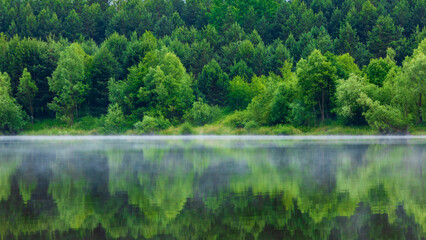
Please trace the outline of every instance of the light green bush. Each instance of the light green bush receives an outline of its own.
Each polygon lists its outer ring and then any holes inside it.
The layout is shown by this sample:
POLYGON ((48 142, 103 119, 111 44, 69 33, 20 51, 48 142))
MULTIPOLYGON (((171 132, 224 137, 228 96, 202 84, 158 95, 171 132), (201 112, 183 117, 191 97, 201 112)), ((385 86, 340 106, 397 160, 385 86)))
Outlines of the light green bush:
POLYGON ((171 125, 169 120, 164 118, 163 116, 158 117, 154 117, 150 116, 146 115, 148 116, 144 116, 143 120, 136 123, 134 125, 135 128, 138 132, 148 134, 157 132, 161 130, 167 129, 171 125))
POLYGON ((187 122, 183 123, 185 124, 182 124, 180 132, 180 134, 185 135, 190 135, 194 133, 194 132, 193 128, 191 124, 187 122))
POLYGON ((198 101, 196 102, 195 102, 191 110, 188 111, 185 115, 185 119, 191 123, 197 126, 202 126, 213 122, 219 118, 221 114, 219 107, 215 106, 211 106, 206 103, 205 103, 198 101))
POLYGON ((118 104, 113 104, 115 105, 109 106, 107 116, 106 114, 104 122, 105 128, 105 130, 109 133, 118 133, 123 131, 125 127, 125 118, 123 113, 121 109, 118 104))

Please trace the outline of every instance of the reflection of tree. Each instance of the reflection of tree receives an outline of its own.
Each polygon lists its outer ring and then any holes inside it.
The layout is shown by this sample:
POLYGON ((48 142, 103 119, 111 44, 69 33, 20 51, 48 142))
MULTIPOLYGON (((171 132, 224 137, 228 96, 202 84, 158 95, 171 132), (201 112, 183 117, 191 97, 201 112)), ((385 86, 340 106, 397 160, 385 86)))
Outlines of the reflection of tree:
POLYGON ((185 141, 136 146, 128 149, 112 145, 98 151, 79 151, 73 148, 41 165, 38 173, 28 166, 40 160, 26 156, 28 153, 0 156, 0 235, 29 236, 33 234, 46 236, 75 234, 79 236, 94 234, 95 229, 101 228, 109 238, 234 239, 401 239, 413 239, 426 237, 424 188, 425 177, 422 173, 423 145, 397 145, 367 144, 352 145, 324 144, 312 145, 301 142, 259 146, 253 143, 238 143, 236 148, 216 147, 212 142, 203 144, 185 141), (41 173, 51 172, 52 176, 43 183, 41 173))
MULTIPOLYGON (((18 156, 6 154, 1 154, 0 161, 0 203, 2 200, 6 200, 8 199, 10 195, 11 179, 14 173, 16 172, 17 168, 20 164, 21 160, 18 156)), ((0 148, 1 151, 3 149, 1 148, 0 148)))

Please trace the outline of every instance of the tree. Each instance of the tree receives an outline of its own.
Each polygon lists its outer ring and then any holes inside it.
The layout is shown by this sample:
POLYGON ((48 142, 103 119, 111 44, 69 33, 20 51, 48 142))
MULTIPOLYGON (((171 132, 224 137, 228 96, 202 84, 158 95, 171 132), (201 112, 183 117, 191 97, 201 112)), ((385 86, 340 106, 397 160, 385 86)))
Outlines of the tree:
MULTIPOLYGON (((163 49, 163 50, 154 52, 152 56, 148 56, 139 67, 144 73, 143 69, 147 69, 143 78, 143 85, 140 87, 138 96, 140 101, 144 102, 145 108, 145 115, 149 113, 151 115, 161 115, 172 120, 180 120, 186 110, 190 107, 194 100, 194 96, 191 87, 191 77, 187 74, 185 69, 177 56, 163 49)), ((131 76, 136 78, 139 76, 131 76)))
POLYGON ((224 105, 228 91, 229 81, 228 74, 224 73, 218 63, 213 59, 210 63, 204 66, 202 71, 198 79, 197 83, 197 87, 200 93, 205 99, 209 104, 216 105, 224 105))
POLYGON ((82 34, 83 26, 80 17, 77 12, 73 9, 66 18, 64 22, 63 30, 63 34, 64 36, 72 41, 78 38, 82 34))
POLYGON ((19 80, 18 93, 21 103, 26 106, 26 107, 29 111, 31 119, 31 123, 33 124, 34 116, 34 109, 33 104, 34 98, 38 90, 38 88, 35 83, 35 82, 31 77, 31 75, 25 67, 22 76, 19 80))
POLYGON ((339 32, 339 37, 337 40, 336 46, 336 51, 341 54, 348 53, 352 56, 355 56, 355 53, 356 47, 359 41, 359 39, 357 35, 356 30, 352 28, 352 26, 347 22, 341 25, 339 32))
POLYGON ((365 67, 364 71, 368 78, 370 82, 380 87, 383 86, 383 83, 386 78, 387 75, 391 69, 391 68, 395 66, 395 63, 391 62, 388 61, 382 58, 378 59, 372 59, 369 65, 365 67))
POLYGON ((393 107, 389 105, 383 105, 378 101, 374 101, 370 98, 364 93, 360 93, 360 96, 358 100, 357 99, 358 103, 369 109, 363 113, 366 120, 370 126, 380 131, 385 133, 392 132, 406 131, 408 125, 405 118, 403 116, 402 112, 397 108, 393 107))
POLYGON ((314 50, 307 60, 303 59, 298 62, 297 67, 297 76, 299 80, 299 86, 301 89, 305 103, 311 106, 314 113, 316 112, 316 107, 318 107, 322 121, 324 121, 326 117, 328 118, 332 109, 335 86, 335 78, 336 68, 322 55, 320 51, 314 50))
POLYGON ((85 71, 84 60, 85 54, 79 43, 73 43, 62 53, 56 69, 53 73, 51 78, 48 79, 50 90, 55 93, 55 96, 52 103, 48 104, 49 108, 56 112, 58 117, 67 122, 72 126, 73 125, 75 116, 78 112, 78 108, 79 104, 83 103, 88 89, 88 85, 85 81, 85 71))
POLYGON ((378 87, 370 83, 364 78, 354 74, 351 74, 347 80, 342 79, 338 80, 336 91, 336 112, 339 117, 347 124, 361 125, 366 123, 365 118, 363 114, 367 109, 359 101, 361 93, 365 94, 371 98, 374 95, 378 92, 378 87))
POLYGON ((414 95, 416 100, 417 110, 417 120, 420 125, 423 121, 423 115, 425 114, 423 102, 425 102, 426 86, 426 40, 423 40, 415 51, 412 57, 408 58, 404 63, 402 68, 403 72, 401 77, 404 84, 410 91, 414 95))
POLYGON ((172 32, 174 27, 173 22, 170 21, 168 17, 163 15, 157 22, 155 25, 154 30, 154 31, 158 37, 163 37, 166 35, 170 35, 172 32))
POLYGON ((254 96, 253 91, 249 83, 239 76, 236 76, 230 81, 228 97, 228 104, 231 108, 236 110, 245 109, 251 101, 254 96))
POLYGON ((392 19, 393 18, 380 16, 376 24, 372 30, 369 36, 368 43, 368 47, 371 53, 376 57, 385 57, 387 48, 392 47, 396 47, 394 46, 398 43, 396 42, 402 38, 402 28, 395 26, 392 19))
POLYGON ((110 51, 104 46, 98 50, 94 56, 91 71, 89 72, 87 77, 90 87, 87 98, 89 107, 91 108, 91 112, 95 114, 104 113, 106 112, 108 105, 108 89, 107 87, 109 79, 118 77, 118 68, 119 66, 117 62, 110 51))
POLYGON ((0 72, 0 131, 4 133, 14 133, 21 130, 24 125, 24 117, 25 115, 20 106, 18 105, 13 97, 11 97, 11 90, 12 92, 9 74, 0 72))

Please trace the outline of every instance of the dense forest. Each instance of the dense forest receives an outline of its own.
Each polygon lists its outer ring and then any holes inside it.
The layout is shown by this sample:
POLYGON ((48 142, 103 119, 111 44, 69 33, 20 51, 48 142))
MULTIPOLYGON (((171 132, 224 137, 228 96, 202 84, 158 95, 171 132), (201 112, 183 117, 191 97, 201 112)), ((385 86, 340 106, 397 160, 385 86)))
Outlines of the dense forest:
POLYGON ((81 118, 92 118, 107 133, 120 133, 132 128, 144 134, 183 124, 184 128, 219 123, 235 128, 250 129, 266 126, 315 126, 333 122, 348 126, 368 126, 380 132, 405 132, 409 126, 424 126, 426 93, 426 0, 291 0, 250 0, 246 1, 226 0, 39 0, 1 0, 0 9, 0 133, 16 133, 37 123, 55 118, 72 127, 81 118))

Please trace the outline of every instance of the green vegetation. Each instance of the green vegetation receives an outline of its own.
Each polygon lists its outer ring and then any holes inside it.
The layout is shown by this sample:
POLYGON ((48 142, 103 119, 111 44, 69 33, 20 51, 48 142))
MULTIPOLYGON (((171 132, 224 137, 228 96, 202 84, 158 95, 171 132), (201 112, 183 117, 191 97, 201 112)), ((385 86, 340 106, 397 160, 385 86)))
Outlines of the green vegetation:
POLYGON ((386 140, 360 141, 322 141, 317 143, 310 141, 215 141, 181 140, 120 142, 88 140, 84 141, 27 141, 1 142, 0 181, 0 235, 5 239, 49 239, 57 235, 64 239, 236 239, 370 239, 422 239, 426 237, 425 175, 422 171, 424 151, 424 140, 401 141, 397 144, 387 144, 386 140))
MULTIPOLYGON (((323 126, 340 124, 341 129, 369 127, 378 133, 405 133, 424 128, 426 92, 426 26, 424 0, 394 1, 347 0, 343 1, 280 0, 252 1, 137 0, 123 1, 15 1, 7 0, 0 3, 0 71, 2 84, 11 86, 1 92, 0 132, 5 134, 35 131, 41 126, 40 122, 56 117, 67 124, 67 129, 76 129, 74 125, 83 117, 99 119, 100 124, 90 131, 99 134, 114 134, 130 132, 149 133, 173 133, 187 122, 193 126, 193 133, 205 132, 197 129, 215 127, 218 134, 247 132, 256 133, 261 129, 284 125, 299 129, 319 129, 323 126), (28 121, 38 126, 29 126, 28 121), (219 126, 233 129, 228 131, 219 126)), ((61 124, 52 126, 45 123, 45 127, 64 128, 61 124)))

